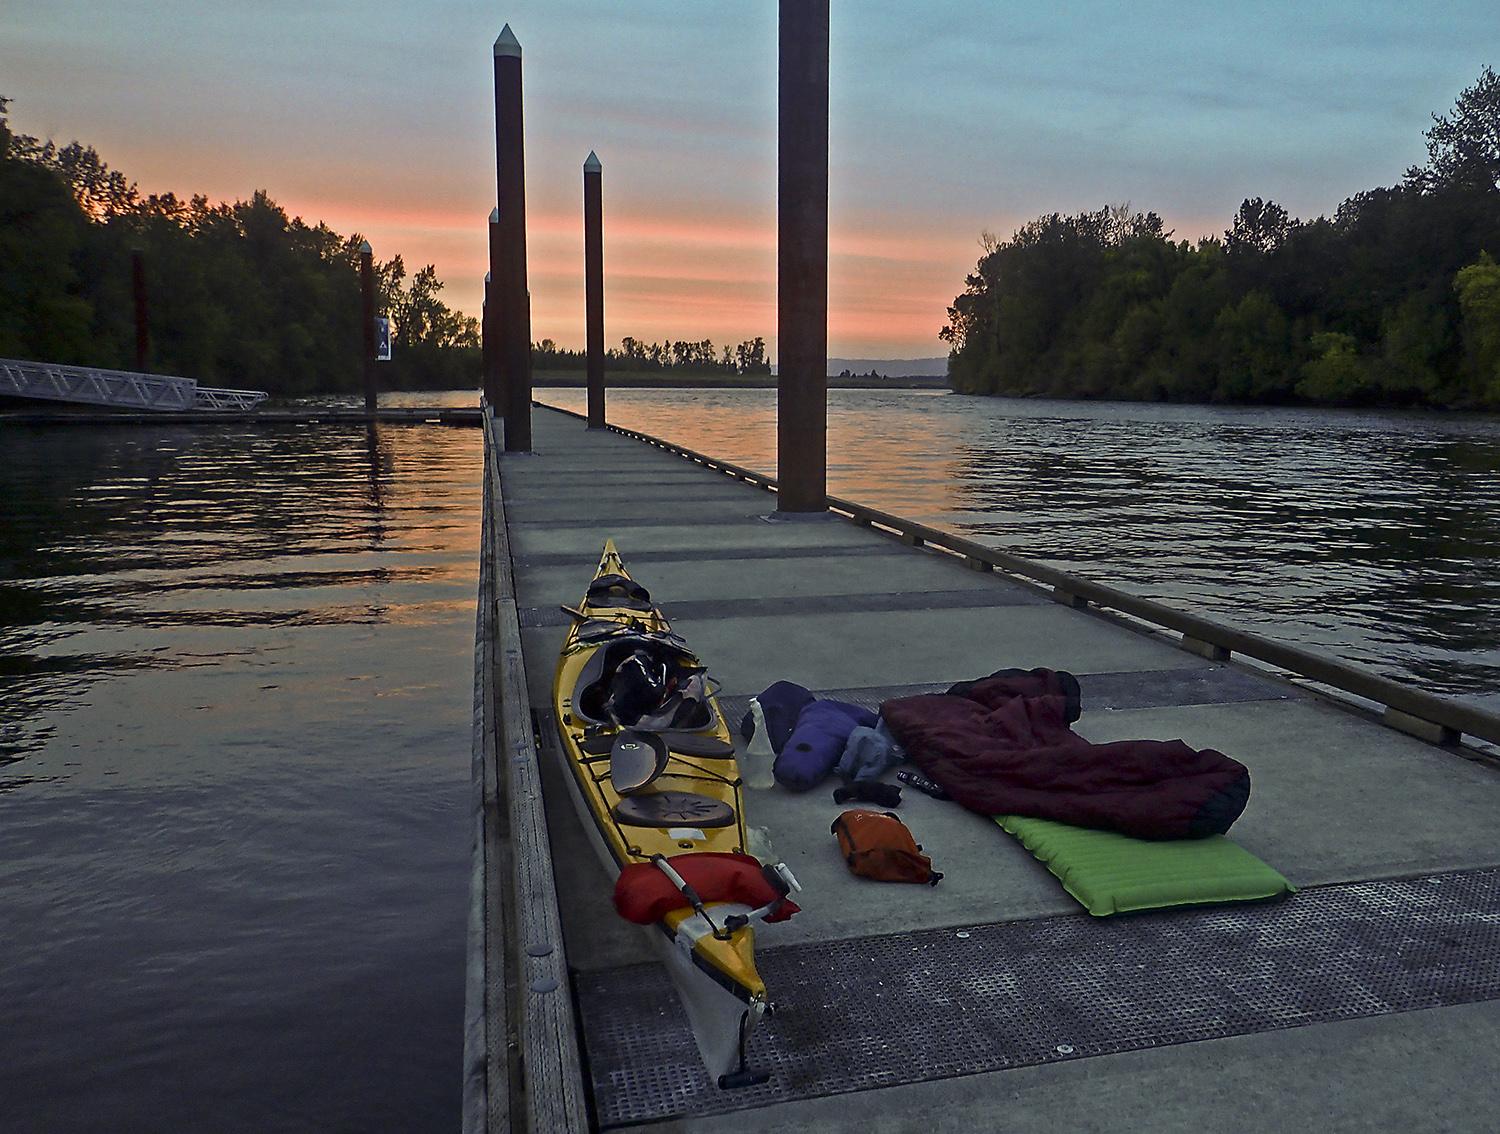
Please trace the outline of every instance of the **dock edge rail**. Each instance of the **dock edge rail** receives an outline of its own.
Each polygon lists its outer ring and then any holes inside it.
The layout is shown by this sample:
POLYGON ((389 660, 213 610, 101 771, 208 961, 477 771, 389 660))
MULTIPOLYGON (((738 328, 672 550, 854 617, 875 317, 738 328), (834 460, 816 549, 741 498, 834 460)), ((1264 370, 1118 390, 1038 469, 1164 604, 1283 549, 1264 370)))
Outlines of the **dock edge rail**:
MULTIPOLYGON (((1047 588, 1055 601, 1077 608, 1095 607, 1124 614, 1180 635, 1180 648, 1211 660, 1226 661, 1236 653, 1380 706, 1383 724, 1433 744, 1456 748, 1464 735, 1500 745, 1500 715, 1450 698, 1416 689, 1322 654, 1275 641, 1198 616, 973 541, 960 536, 857 503, 828 496, 829 510, 861 525, 886 532, 911 546, 926 547, 958 557, 972 570, 1000 572, 1047 588)), ((779 491, 777 479, 627 427, 608 424, 604 427, 772 493, 779 491)), ((536 401, 535 405, 586 421, 586 415, 536 401)), ((1489 755, 1475 751, 1475 758, 1490 759, 1489 755)))
POLYGON ((170 412, 193 411, 251 411, 270 396, 264 391, 203 387, 193 378, 17 359, 0 359, 0 395, 137 410, 170 412))
POLYGON ((540 769, 528 697, 499 465, 501 426, 488 406, 484 410, 484 479, 478 611, 476 617, 473 765, 474 841, 468 938, 462 1115, 464 1134, 496 1134, 501 1131, 581 1131, 589 1129, 588 1105, 543 802, 540 769))

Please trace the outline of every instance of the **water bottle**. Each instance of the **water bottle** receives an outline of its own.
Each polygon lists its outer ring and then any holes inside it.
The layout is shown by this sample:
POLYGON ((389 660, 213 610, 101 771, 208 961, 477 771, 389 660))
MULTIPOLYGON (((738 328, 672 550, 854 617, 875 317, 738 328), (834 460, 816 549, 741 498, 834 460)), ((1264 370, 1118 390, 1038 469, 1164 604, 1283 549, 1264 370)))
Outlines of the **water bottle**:
POLYGON ((770 743, 763 711, 756 698, 750 698, 750 709, 753 725, 753 731, 744 754, 739 763, 740 777, 745 786, 753 788, 771 788, 775 781, 772 771, 775 755, 770 743))

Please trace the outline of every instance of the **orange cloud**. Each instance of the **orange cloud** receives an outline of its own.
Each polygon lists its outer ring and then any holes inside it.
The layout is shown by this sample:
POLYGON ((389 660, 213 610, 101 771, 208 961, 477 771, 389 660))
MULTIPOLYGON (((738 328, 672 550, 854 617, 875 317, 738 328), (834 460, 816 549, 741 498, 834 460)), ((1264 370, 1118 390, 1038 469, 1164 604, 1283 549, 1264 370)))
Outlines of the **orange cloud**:
MULTIPOLYGON (((611 344, 626 334, 650 340, 709 337, 722 344, 760 335, 775 342, 776 227, 773 219, 713 215, 710 211, 627 205, 605 210, 606 334, 611 344)), ((924 229, 886 214, 834 227, 830 234, 830 351, 840 355, 926 355, 942 351, 935 334, 979 251, 970 237, 958 240, 935 224, 924 229)), ((449 303, 478 316, 489 252, 482 210, 420 203, 363 202, 341 197, 338 201, 287 200, 284 207, 312 223, 321 218, 339 231, 364 233, 382 258, 400 251, 411 272, 428 263, 437 263, 449 303)), ((535 208, 528 211, 528 264, 534 336, 576 346, 583 342, 582 245, 581 217, 570 210, 535 208)))

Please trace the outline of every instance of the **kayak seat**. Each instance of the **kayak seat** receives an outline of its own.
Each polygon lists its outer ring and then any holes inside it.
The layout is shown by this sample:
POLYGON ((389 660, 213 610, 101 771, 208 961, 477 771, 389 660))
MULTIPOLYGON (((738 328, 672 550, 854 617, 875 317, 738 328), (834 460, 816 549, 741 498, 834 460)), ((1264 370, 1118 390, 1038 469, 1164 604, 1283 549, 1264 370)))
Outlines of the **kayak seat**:
POLYGON ((588 724, 610 724, 603 706, 608 690, 605 674, 610 652, 606 647, 595 651, 581 669, 571 697, 571 709, 574 716, 588 724))
POLYGON ((644 587, 623 575, 613 574, 598 577, 589 585, 584 604, 596 607, 621 608, 644 611, 653 610, 650 593, 644 587))
POLYGON ((609 677, 622 658, 639 645, 651 645, 651 640, 640 635, 625 633, 607 645, 595 650, 580 670, 570 700, 573 715, 587 724, 611 724, 603 704, 609 692, 609 677))
MULTIPOLYGON (((603 647, 596 649, 579 671, 570 699, 571 714, 585 725, 606 725, 612 723, 605 708, 611 677, 621 660, 637 648, 646 647, 657 657, 679 659, 683 656, 673 648, 651 637, 626 633, 603 647)), ((675 695, 676 699, 657 707, 640 726, 647 731, 704 731, 716 725, 715 717, 707 702, 697 697, 687 698, 675 695)), ((713 756, 711 752, 682 752, 686 754, 713 756)))
POLYGON ((678 791, 661 791, 636 794, 622 798, 613 807, 613 815, 622 825, 648 827, 678 827, 715 828, 733 825, 736 818, 735 811, 729 804, 697 793, 678 791))

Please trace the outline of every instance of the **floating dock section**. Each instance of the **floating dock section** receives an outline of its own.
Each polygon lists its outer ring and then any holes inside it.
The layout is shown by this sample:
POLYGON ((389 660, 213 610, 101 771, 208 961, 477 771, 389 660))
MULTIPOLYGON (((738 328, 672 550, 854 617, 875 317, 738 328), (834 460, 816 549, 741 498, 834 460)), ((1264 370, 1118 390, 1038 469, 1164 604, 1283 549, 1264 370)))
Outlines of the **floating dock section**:
POLYGON ((587 430, 576 415, 537 410, 532 453, 502 453, 490 425, 475 706, 475 861, 465 1106, 465 1129, 844 1130, 1490 1130, 1500 1097, 1492 1066, 1500 1030, 1500 718, 847 502, 819 518, 778 518, 770 479, 626 430, 587 430), (752 1060, 773 1072, 766 1085, 724 1092, 709 1083, 673 993, 641 930, 613 914, 610 883, 573 811, 550 713, 550 683, 567 619, 557 606, 577 601, 608 536, 718 680, 732 721, 755 693, 779 678, 867 706, 1011 667, 1069 670, 1081 680, 1083 715, 1075 730, 1091 741, 1174 737, 1229 753, 1251 769, 1253 795, 1230 837, 1289 877, 1299 892, 1282 902, 1090 918, 1031 855, 984 817, 907 790, 899 812, 945 877, 937 888, 869 883, 847 873, 830 832, 832 784, 808 793, 747 789, 745 811, 804 883, 801 915, 758 931, 758 957, 778 1008, 752 1040, 752 1060))

